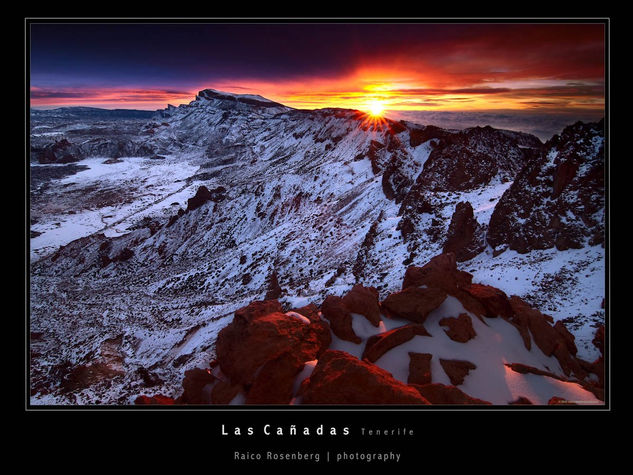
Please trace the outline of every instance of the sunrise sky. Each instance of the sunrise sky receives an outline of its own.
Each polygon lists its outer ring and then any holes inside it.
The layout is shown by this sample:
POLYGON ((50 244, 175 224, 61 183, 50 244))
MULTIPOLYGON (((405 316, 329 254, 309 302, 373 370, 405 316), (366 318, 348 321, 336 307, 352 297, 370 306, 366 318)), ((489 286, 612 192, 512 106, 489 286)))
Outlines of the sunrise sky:
POLYGON ((31 23, 30 89, 32 107, 87 106, 113 108, 157 109, 193 101, 198 90, 210 88, 239 93, 258 94, 296 108, 342 107, 366 110, 376 101, 392 111, 417 110, 515 110, 546 111, 600 110, 604 108, 604 24, 441 24, 419 23, 397 24, 380 23, 320 24, 147 24, 63 24, 31 23))

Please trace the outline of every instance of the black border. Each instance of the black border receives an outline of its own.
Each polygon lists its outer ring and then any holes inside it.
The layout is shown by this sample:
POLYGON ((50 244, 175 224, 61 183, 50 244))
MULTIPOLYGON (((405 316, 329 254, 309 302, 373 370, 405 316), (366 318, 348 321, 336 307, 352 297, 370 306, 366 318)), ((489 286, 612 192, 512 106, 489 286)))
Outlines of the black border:
MULTIPOLYGON (((25 323, 25 411, 32 414, 77 412, 81 414, 94 413, 125 413, 129 411, 144 415, 172 413, 176 412, 182 415, 212 415, 218 425, 217 416, 230 417, 231 421, 247 420, 249 424, 266 424, 262 421, 280 421, 291 417, 291 423, 318 426, 322 420, 341 427, 341 420, 377 419, 376 428, 405 424, 414 427, 422 427, 429 411, 439 413, 442 417, 449 413, 460 414, 476 412, 507 414, 513 412, 531 413, 608 412, 612 411, 611 396, 611 327, 610 248, 611 244, 610 193, 610 166, 611 136, 610 131, 611 47, 611 17, 531 17, 380 17, 214 17, 202 18, 180 17, 69 17, 65 18, 51 17, 42 18, 34 17, 24 19, 25 114, 25 323), (295 23, 329 24, 334 23, 518 23, 599 23, 604 25, 605 33, 605 250, 605 406, 598 406, 411 406, 282 406, 169 406, 165 407, 145 406, 48 406, 30 405, 30 241, 29 237, 30 221, 30 169, 29 165, 30 145, 30 25, 35 23, 156 23, 160 24, 175 23, 233 23, 237 24, 254 23, 280 24, 295 23), (413 413, 420 416, 416 422, 409 418, 413 413)), ((335 436, 332 441, 337 444, 340 440, 335 436)), ((286 438, 277 438, 276 443, 286 438)))

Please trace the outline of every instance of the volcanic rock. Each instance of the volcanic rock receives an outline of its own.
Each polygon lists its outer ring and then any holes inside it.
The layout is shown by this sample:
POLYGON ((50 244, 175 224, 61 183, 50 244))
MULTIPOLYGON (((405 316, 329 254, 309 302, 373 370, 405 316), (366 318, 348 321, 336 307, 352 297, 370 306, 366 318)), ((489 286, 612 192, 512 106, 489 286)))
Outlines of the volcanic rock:
POLYGON ((374 326, 378 326, 381 320, 380 313, 380 307, 378 299, 378 291, 372 287, 365 287, 361 285, 356 285, 342 298, 342 302, 349 311, 350 312, 360 314, 366 317, 374 326))
POLYGON ((395 317, 403 318, 414 322, 421 323, 425 320, 429 313, 439 307, 446 298, 446 294, 444 290, 437 288, 426 288, 408 287, 403 290, 391 294, 382 302, 382 306, 386 314, 395 317))
POLYGON ((491 286, 479 284, 471 284, 465 291, 482 303, 486 311, 485 316, 492 318, 499 316, 506 318, 511 317, 514 313, 506 295, 503 291, 491 286))
POLYGON ((352 317, 350 312, 344 302, 342 298, 336 296, 328 295, 324 301, 321 307, 322 314, 329 322, 333 333, 338 337, 344 340, 350 341, 358 344, 362 342, 361 338, 356 335, 352 327, 352 317))
POLYGON ((473 328, 471 319, 466 313, 462 313, 457 318, 449 317, 442 318, 439 322, 440 326, 445 326, 449 327, 445 331, 448 337, 452 340, 459 342, 464 343, 475 337, 476 333, 473 328))
POLYGON ((134 402, 135 405, 173 405, 176 403, 173 398, 158 394, 159 395, 150 396, 142 395, 137 397, 134 402))
POLYGON ((388 372, 370 363, 362 361, 343 351, 327 350, 320 358, 309 380, 309 384, 306 388, 303 397, 303 404, 374 404, 378 405, 395 404, 430 404, 415 389, 398 381, 388 372))
POLYGON ((209 370, 205 369, 195 368, 185 372, 185 377, 182 384, 184 391, 182 395, 178 398, 177 403, 182 404, 211 404, 211 386, 216 380, 209 370))
POLYGON ((449 378, 452 384, 456 386, 462 384, 465 377, 469 374, 470 370, 473 370, 477 368, 476 365, 468 361, 458 360, 452 360, 440 359, 440 363, 445 372, 449 378))
POLYGON ((416 336, 431 336, 421 324, 409 324, 380 334, 374 335, 368 339, 362 356, 363 360, 367 360, 373 363, 379 359, 382 355, 391 349, 404 343, 416 336))
MULTIPOLYGON (((216 341, 216 352, 218 361, 223 373, 229 377, 233 384, 248 384, 252 383, 257 370, 266 363, 286 354, 292 355, 296 360, 297 364, 316 359, 324 349, 323 325, 307 324, 295 317, 278 312, 260 315, 255 308, 253 313, 248 313, 247 308, 237 312, 231 324, 221 330, 216 341)), ((259 311, 263 310, 266 306, 275 307, 275 301, 259 302, 259 311)))
POLYGON ((293 396, 293 385, 296 377, 303 367, 304 363, 299 363, 297 359, 292 355, 286 353, 273 360, 266 362, 258 373, 253 383, 248 392, 246 399, 246 404, 288 404, 291 400, 293 396))
POLYGON ((421 353, 409 352, 410 361, 409 366, 408 384, 412 384, 423 385, 431 383, 432 381, 431 367, 430 362, 432 358, 432 355, 427 353, 421 353))
POLYGON ((458 262, 466 261, 471 259, 483 251, 486 246, 483 227, 478 223, 474 216, 473 208, 469 202, 459 202, 456 206, 455 210, 451 219, 446 240, 443 249, 444 253, 454 253, 458 262))
POLYGON ((604 121, 599 122, 587 124, 580 122, 566 128, 546 143, 544 152, 536 159, 529 161, 518 175, 512 185, 504 194, 496 206, 490 220, 487 236, 488 243, 494 248, 504 245, 522 254, 535 249, 548 249, 554 247, 560 250, 604 243, 604 212, 605 200, 604 177, 604 121))

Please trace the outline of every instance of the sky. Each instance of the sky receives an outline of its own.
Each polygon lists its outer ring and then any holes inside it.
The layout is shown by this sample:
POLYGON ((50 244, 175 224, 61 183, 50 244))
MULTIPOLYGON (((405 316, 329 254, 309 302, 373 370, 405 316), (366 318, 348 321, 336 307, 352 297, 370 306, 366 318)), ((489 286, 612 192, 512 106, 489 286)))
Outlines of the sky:
POLYGON ((192 101, 199 90, 210 88, 236 93, 257 94, 296 108, 340 107, 367 110, 376 104, 389 111, 473 111, 496 110, 542 112, 602 111, 604 107, 605 63, 604 25, 599 23, 563 24, 471 23, 350 23, 270 23, 182 23, 66 24, 30 23, 30 90, 32 107, 85 106, 155 110, 192 101))

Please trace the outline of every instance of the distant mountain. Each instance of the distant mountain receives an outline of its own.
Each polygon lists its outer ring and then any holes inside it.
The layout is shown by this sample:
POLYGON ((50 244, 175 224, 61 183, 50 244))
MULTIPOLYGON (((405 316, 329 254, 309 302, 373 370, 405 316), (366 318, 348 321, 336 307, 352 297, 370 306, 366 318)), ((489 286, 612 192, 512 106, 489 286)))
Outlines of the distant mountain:
POLYGON ((39 119, 44 118, 84 119, 149 119, 155 115, 157 111, 152 111, 129 109, 107 109, 88 107, 63 107, 54 109, 31 109, 31 116, 39 119))

